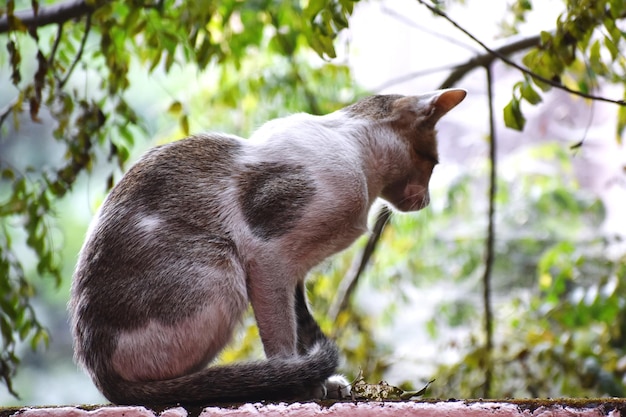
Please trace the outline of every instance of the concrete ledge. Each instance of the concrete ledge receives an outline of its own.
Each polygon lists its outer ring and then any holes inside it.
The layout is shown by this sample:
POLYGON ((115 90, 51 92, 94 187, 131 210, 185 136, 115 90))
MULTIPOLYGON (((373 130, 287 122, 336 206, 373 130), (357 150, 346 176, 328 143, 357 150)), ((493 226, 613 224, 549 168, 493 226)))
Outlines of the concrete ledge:
POLYGON ((46 407, 0 408, 0 417, 192 417, 196 416, 203 417, 247 417, 254 416, 273 417, 298 416, 302 417, 325 416, 348 416, 352 417, 389 416, 397 417, 402 416, 431 417, 435 416, 456 417, 596 417, 604 416, 613 417, 626 417, 626 399, 602 399, 588 400, 526 400, 504 401, 451 401, 389 402, 341 402, 326 404, 312 403, 247 404, 227 408, 211 407, 192 409, 177 407, 156 411, 143 407, 113 406, 100 406, 86 407, 80 406, 46 407))

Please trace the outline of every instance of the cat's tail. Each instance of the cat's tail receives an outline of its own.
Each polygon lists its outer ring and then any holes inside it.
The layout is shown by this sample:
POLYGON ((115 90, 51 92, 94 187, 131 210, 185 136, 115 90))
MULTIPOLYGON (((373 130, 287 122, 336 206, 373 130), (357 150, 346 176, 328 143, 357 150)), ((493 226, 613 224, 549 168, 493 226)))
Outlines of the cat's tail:
POLYGON ((169 380, 140 382, 116 381, 101 381, 100 387, 107 398, 114 403, 119 404, 151 405, 182 404, 201 404, 274 400, 311 399, 323 392, 323 382, 334 373, 338 364, 339 356, 336 344, 325 338, 318 341, 305 355, 292 358, 272 358, 265 361, 210 367, 193 374, 169 380))

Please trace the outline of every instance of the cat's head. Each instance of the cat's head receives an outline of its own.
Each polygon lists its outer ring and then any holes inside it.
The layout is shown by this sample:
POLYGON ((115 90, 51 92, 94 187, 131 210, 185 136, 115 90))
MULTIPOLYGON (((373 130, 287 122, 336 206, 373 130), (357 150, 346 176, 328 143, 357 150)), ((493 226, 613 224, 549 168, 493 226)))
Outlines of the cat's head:
POLYGON ((368 97, 347 108, 348 112, 359 117, 371 120, 375 125, 384 126, 383 132, 392 132, 394 141, 401 141, 390 146, 386 156, 386 163, 380 168, 383 184, 381 196, 400 211, 415 211, 426 207, 430 201, 428 185, 434 167, 438 162, 438 156, 435 126, 438 120, 465 98, 467 91, 459 89, 447 89, 415 96, 381 95, 368 97))

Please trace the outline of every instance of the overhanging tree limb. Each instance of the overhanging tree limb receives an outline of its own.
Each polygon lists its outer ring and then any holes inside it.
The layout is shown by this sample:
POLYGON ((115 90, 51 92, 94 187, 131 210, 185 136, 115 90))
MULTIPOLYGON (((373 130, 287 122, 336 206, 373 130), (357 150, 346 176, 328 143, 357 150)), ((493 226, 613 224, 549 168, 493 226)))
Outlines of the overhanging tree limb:
POLYGON ((489 139, 489 180, 488 199, 489 201, 487 234, 485 244, 485 267, 482 279, 483 283, 484 330, 485 332, 485 361, 484 365, 485 378, 483 386, 483 398, 491 398, 491 391, 493 376, 493 314, 491 302, 491 286, 493 266, 495 259, 495 217, 497 178, 497 140, 496 136, 494 98, 492 69, 490 65, 485 66, 487 78, 488 95, 489 117, 489 128, 490 132, 489 139))
MULTIPOLYGON (((36 14, 33 9, 26 9, 15 12, 13 16, 19 20, 28 30, 36 30, 37 28, 52 24, 61 24, 67 21, 81 17, 94 10, 93 6, 87 4, 86 0, 70 0, 64 2, 39 8, 36 14)), ((7 33, 10 26, 9 24, 11 16, 5 15, 0 18, 0 34, 7 33)))
POLYGON ((583 92, 578 90, 574 90, 560 83, 546 78, 515 62, 507 57, 507 55, 489 47, 483 42, 442 11, 422 0, 416 0, 421 4, 428 8, 433 13, 445 19, 455 27, 483 48, 492 59, 481 66, 489 65, 493 60, 498 59, 508 65, 513 67, 536 80, 567 92, 571 94, 594 100, 607 102, 624 106, 626 106, 626 100, 612 99, 583 92))
POLYGON ((540 42, 540 35, 535 35, 518 39, 497 48, 487 48, 487 52, 477 55, 466 62, 455 67, 455 68, 441 85, 441 88, 449 88, 453 86, 457 83, 474 69, 487 67, 492 64, 495 60, 504 58, 508 60, 507 56, 534 47, 539 46, 540 42))
POLYGON ((399 83, 405 82, 423 75, 425 75, 446 70, 453 70, 446 79, 439 87, 442 88, 448 88, 452 87, 473 70, 491 65, 491 63, 498 59, 498 55, 507 56, 540 45, 540 35, 534 35, 513 40, 499 47, 491 49, 496 53, 487 52, 479 54, 460 64, 454 65, 450 65, 412 72, 390 80, 375 89, 377 91, 384 89, 399 83))

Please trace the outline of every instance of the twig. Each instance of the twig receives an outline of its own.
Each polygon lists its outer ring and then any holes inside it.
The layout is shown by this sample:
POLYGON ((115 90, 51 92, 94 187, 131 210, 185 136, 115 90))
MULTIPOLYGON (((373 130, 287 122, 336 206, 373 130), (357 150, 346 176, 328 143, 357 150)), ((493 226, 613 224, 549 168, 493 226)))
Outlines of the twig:
POLYGON ((488 217, 487 237, 485 245, 485 267, 483 277, 484 330, 486 339, 485 342, 485 380, 483 388, 483 398, 490 398, 493 370, 492 362, 493 340, 493 315, 491 303, 491 291, 492 271, 495 254, 495 199, 497 187, 497 156, 496 152, 497 142, 495 123, 495 118, 493 85, 492 70, 490 65, 485 68, 487 74, 490 136, 489 139, 489 159, 490 163, 488 196, 489 200, 488 217))
POLYGON ((485 50, 499 59, 508 65, 513 67, 537 80, 550 85, 555 88, 563 90, 571 94, 594 100, 612 103, 624 106, 626 106, 626 100, 611 99, 606 97, 598 96, 571 89, 568 87, 562 84, 546 78, 539 75, 525 67, 516 63, 503 54, 500 53, 496 50, 489 47, 455 21, 449 17, 446 13, 427 3, 423 0, 416 0, 421 4, 425 6, 435 14, 445 19, 471 39, 480 45, 485 50))
POLYGON ((84 32, 79 49, 76 56, 74 60, 70 66, 64 78, 59 83, 59 88, 62 89, 65 85, 69 79, 75 67, 80 60, 82 56, 84 49, 91 27, 91 20, 92 14, 88 13, 85 26, 84 32))
POLYGON ((48 60, 48 65, 51 66, 53 65, 55 55, 61 40, 62 39, 64 22, 62 22, 58 24, 57 33, 57 35, 54 42, 53 47, 49 55, 48 60))
MULTIPOLYGON (((595 113, 595 102, 592 101, 590 106, 589 115, 582 137, 578 142, 570 146, 571 150, 575 151, 583 146, 594 119, 595 113)), ((585 69, 590 80, 594 79, 594 74, 591 68, 591 65, 584 56, 585 62, 585 69)), ((594 86, 592 84, 592 89, 594 86)), ((595 85, 595 79, 594 82, 595 85)))
POLYGON ((415 23, 412 19, 407 18, 406 15, 401 14, 392 9, 391 9, 384 6, 381 8, 384 14, 385 13, 408 26, 414 28, 423 32, 444 40, 449 43, 471 51, 475 53, 478 52, 469 45, 465 44, 454 38, 447 36, 440 32, 435 32, 415 23))
POLYGON ((401 83, 412 80, 412 79, 438 72, 445 71, 457 68, 457 66, 451 66, 447 65, 449 66, 444 66, 431 68, 410 73, 391 79, 385 82, 377 87, 372 90, 377 92, 401 83))
MULTIPOLYGON (((17 104, 17 100, 14 100, 13 102, 6 106, 4 110, 0 113, 0 127, 1 128, 9 115, 13 111, 16 104, 17 104)), ((2 136, 2 130, 0 129, 0 139, 2 136)))

